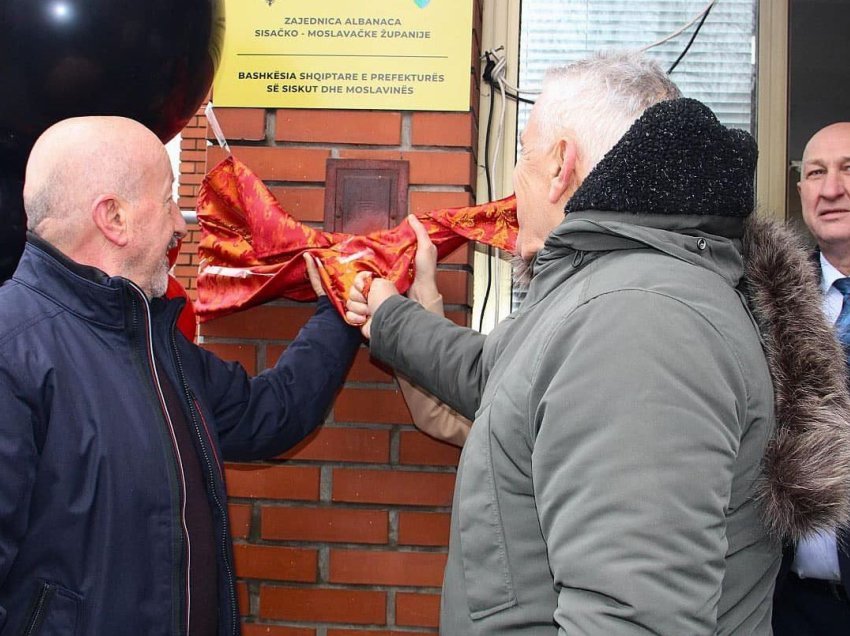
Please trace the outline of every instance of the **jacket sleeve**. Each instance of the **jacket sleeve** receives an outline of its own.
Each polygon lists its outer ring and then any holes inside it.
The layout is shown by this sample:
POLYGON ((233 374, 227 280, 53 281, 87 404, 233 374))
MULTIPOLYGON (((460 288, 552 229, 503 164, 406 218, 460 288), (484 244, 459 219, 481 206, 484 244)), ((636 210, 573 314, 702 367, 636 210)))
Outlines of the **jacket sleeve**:
POLYGON ((370 348, 373 355, 409 378, 415 383, 467 418, 473 418, 479 404, 486 376, 482 359, 485 336, 471 329, 457 326, 446 318, 430 313, 415 302, 400 296, 391 296, 379 307, 372 319, 370 348))
POLYGON ((456 446, 463 446, 471 428, 472 422, 453 410, 432 395, 399 376, 397 380, 405 401, 411 414, 414 424, 423 432, 436 439, 450 443, 456 446))
POLYGON ((680 302, 663 295, 624 290, 591 300, 565 319, 541 353, 532 386, 533 430, 532 478, 540 525, 546 542, 559 603, 554 617, 561 634, 588 635, 715 634, 726 547, 725 511, 730 499, 733 471, 746 405, 743 375, 734 353, 707 321, 680 302))
MULTIPOLYGON (((0 444, 0 590, 17 555, 19 545, 27 530, 29 521, 28 514, 38 459, 34 430, 34 416, 31 410, 0 377, 0 444)), ((3 627, 7 609, 0 604, 0 632, 3 627)))
POLYGON ((362 339, 358 330, 346 324, 324 296, 318 301, 316 313, 304 326, 273 367, 250 379, 240 365, 222 361, 209 352, 202 351, 207 381, 204 388, 215 422, 224 459, 240 461, 273 457, 298 443, 322 422, 345 376, 362 339))
MULTIPOLYGON (((400 376, 396 377, 404 399, 410 411, 414 423, 417 428, 436 439, 448 442, 457 446, 463 446, 468 435, 472 423, 427 392, 400 376)), ((424 308, 435 315, 444 316, 444 309, 442 296, 438 294, 430 298, 417 297, 412 287, 407 296, 418 303, 424 308)))

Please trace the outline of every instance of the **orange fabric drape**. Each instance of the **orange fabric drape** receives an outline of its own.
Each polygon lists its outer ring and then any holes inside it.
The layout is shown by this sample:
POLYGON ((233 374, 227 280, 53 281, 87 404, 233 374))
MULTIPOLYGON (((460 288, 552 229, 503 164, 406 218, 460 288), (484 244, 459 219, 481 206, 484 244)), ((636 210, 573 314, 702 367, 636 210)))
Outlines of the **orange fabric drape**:
MULTIPOLYGON (((416 239, 407 219, 393 229, 378 231, 362 236, 316 230, 296 220, 282 208, 263 182, 235 157, 230 156, 213 168, 204 179, 197 199, 197 213, 202 232, 199 253, 198 299, 195 309, 201 322, 281 297, 301 301, 315 300, 315 295, 308 281, 302 254, 308 252, 321 262, 323 285, 331 301, 343 316, 348 291, 356 274, 365 270, 392 281, 401 293, 405 292, 412 281, 416 239)), ((470 239, 513 252, 517 233, 515 198, 511 197, 477 206, 441 209, 418 215, 442 258, 470 239)))

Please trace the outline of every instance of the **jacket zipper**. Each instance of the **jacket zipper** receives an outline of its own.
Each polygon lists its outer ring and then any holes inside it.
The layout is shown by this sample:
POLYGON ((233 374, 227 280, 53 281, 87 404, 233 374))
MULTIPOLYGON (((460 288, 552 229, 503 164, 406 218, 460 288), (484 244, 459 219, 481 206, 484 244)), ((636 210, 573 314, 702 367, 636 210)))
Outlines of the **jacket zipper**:
POLYGON ((210 491, 215 505, 219 511, 222 519, 220 534, 220 548, 222 552, 222 559, 226 572, 230 604, 232 632, 235 636, 238 618, 237 613, 237 605, 233 586, 234 576, 228 556, 227 545, 228 540, 226 519, 227 515, 216 491, 212 465, 206 446, 203 441, 197 416, 204 419, 199 407, 196 403, 186 381, 182 363, 177 347, 174 326, 172 324, 171 333, 172 349, 179 378, 188 404, 194 432, 199 442, 210 486, 210 491))
POLYGON ((31 636, 37 633, 44 619, 45 614, 44 612, 55 592, 55 588, 45 581, 42 585, 33 607, 29 623, 23 632, 23 636, 31 636))
POLYGON ((185 588, 186 607, 185 624, 185 634, 188 636, 190 625, 191 591, 190 587, 191 549, 186 520, 186 486, 182 460, 177 442, 173 424, 168 411, 156 367, 153 348, 152 318, 150 312, 150 307, 144 292, 133 283, 128 281, 131 287, 138 293, 145 311, 146 352, 155 388, 168 429, 171 439, 180 478, 181 489, 180 494, 181 505, 180 510, 180 520, 186 548, 185 588))

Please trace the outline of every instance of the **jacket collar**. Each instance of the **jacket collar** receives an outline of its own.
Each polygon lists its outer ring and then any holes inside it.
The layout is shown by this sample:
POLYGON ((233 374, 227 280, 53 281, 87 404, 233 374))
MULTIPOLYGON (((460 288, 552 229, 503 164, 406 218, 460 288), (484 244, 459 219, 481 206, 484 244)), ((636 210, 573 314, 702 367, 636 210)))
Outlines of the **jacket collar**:
POLYGON ((747 217, 752 211, 754 206, 754 177, 757 154, 756 144, 751 135, 741 130, 725 128, 707 106, 695 100, 684 98, 661 102, 648 108, 594 168, 568 202, 565 210, 568 214, 585 210, 610 210, 630 216, 645 214, 670 215, 747 217))
POLYGON ((678 259, 713 271, 733 286, 737 286, 743 273, 743 265, 740 253, 740 240, 744 233, 745 221, 739 217, 651 214, 624 215, 616 212, 590 210, 570 214, 549 236, 534 262, 535 277, 566 257, 573 258, 576 252, 588 254, 626 249, 653 249, 678 259))
MULTIPOLYGON (((68 311, 89 322, 111 329, 122 330, 127 328, 132 306, 147 302, 145 295, 135 284, 123 277, 111 277, 96 267, 84 265, 72 260, 51 244, 32 233, 28 233, 23 255, 13 276, 13 280, 30 288, 61 306, 68 311)), ((154 299, 150 305, 153 314, 166 312, 175 316, 182 304, 176 301, 167 302, 162 299, 154 299)))

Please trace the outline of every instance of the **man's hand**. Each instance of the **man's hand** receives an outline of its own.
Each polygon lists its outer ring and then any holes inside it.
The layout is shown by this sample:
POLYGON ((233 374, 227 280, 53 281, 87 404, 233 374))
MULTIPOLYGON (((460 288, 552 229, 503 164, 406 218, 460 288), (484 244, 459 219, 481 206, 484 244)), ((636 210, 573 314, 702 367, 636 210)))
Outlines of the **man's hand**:
POLYGON ((399 294, 393 283, 385 279, 373 278, 372 272, 360 272, 356 276, 349 294, 349 298, 346 304, 346 319, 351 325, 360 326, 363 337, 370 338, 371 318, 383 302, 391 296, 399 294))
POLYGON ((408 215, 408 221, 416 236, 417 242, 417 248, 414 261, 415 269, 415 276, 407 295, 424 306, 428 306, 438 300, 440 295, 436 283, 437 250, 431 241, 427 231, 420 221, 413 215, 408 215))
POLYGON ((319 297, 326 295, 321 283, 321 279, 318 272, 318 267, 322 267, 321 262, 317 260, 308 253, 304 251, 303 255, 306 265, 308 279, 315 294, 319 297))

